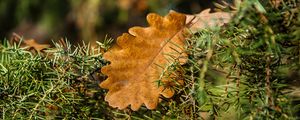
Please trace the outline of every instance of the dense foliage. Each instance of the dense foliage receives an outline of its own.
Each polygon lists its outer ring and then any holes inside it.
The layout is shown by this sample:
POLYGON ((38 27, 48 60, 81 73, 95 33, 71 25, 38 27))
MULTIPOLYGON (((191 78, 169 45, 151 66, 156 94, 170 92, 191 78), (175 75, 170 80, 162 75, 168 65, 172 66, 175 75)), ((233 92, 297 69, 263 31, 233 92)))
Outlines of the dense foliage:
MULTIPOLYGON (((186 52, 190 55, 188 61, 183 67, 177 63, 172 64, 168 70, 173 71, 181 71, 176 78, 184 79, 184 86, 173 86, 176 93, 171 99, 162 98, 161 103, 156 110, 148 110, 144 107, 135 113, 129 109, 117 110, 108 106, 104 99, 106 91, 98 87, 99 82, 103 81, 105 77, 99 70, 105 65, 110 63, 102 59, 102 52, 94 50, 87 45, 75 48, 75 50, 71 50, 71 45, 56 44, 55 48, 50 48, 42 53, 34 54, 23 49, 16 44, 4 44, 0 46, 0 115, 2 119, 44 119, 49 118, 68 119, 181 119, 297 119, 300 107, 299 103, 300 99, 299 91, 300 61, 300 5, 298 0, 288 0, 275 6, 270 1, 244 1, 237 7, 237 11, 231 23, 226 26, 202 30, 192 36, 187 42, 186 52)), ((98 44, 103 48, 107 49, 109 43, 107 39, 103 44, 98 44)))

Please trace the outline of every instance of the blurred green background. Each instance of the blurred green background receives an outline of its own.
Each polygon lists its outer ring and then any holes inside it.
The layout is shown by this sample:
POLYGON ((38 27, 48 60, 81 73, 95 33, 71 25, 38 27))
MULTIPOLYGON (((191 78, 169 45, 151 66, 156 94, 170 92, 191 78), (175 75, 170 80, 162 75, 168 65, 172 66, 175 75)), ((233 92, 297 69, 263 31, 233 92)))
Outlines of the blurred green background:
POLYGON ((66 38, 73 43, 84 41, 87 42, 100 41, 104 39, 106 35, 114 39, 122 33, 127 31, 129 27, 138 26, 146 26, 146 20, 145 18, 148 13, 153 12, 157 13, 161 15, 166 15, 170 9, 180 12, 191 14, 199 13, 202 10, 208 8, 212 8, 214 0, 0 0, 0 37, 8 39, 12 36, 12 33, 16 33, 26 39, 32 38, 41 43, 50 43, 51 40, 55 41, 61 38, 66 38))

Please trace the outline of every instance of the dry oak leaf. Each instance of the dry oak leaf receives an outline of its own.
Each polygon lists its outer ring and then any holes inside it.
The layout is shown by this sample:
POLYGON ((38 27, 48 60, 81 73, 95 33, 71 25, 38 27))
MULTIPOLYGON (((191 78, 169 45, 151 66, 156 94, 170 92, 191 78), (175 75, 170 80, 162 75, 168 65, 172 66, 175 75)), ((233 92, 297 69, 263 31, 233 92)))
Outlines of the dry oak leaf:
POLYGON ((30 39, 22 41, 26 44, 24 45, 29 47, 30 50, 32 48, 37 51, 40 52, 45 49, 48 48, 50 48, 50 45, 46 44, 42 44, 38 43, 33 39, 30 39))
POLYGON ((228 12, 218 12, 210 13, 211 9, 205 9, 198 14, 192 15, 186 15, 187 17, 186 23, 190 22, 192 24, 189 27, 190 31, 194 33, 198 31, 200 29, 211 27, 218 26, 222 26, 230 21, 233 15, 233 11, 232 13, 228 12))
POLYGON ((121 36, 117 38, 117 43, 103 55, 103 58, 111 62, 111 64, 104 66, 100 71, 109 77, 99 85, 101 87, 109 90, 104 100, 108 101, 110 106, 120 108, 118 109, 123 109, 130 105, 132 110, 138 110, 143 103, 149 109, 155 109, 159 101, 160 94, 161 95, 167 98, 173 97, 174 92, 169 88, 157 85, 157 80, 161 79, 162 82, 167 84, 170 83, 171 79, 167 77, 160 77, 168 65, 177 59, 183 65, 186 61, 187 55, 184 51, 185 39, 189 35, 187 28, 191 29, 194 32, 199 29, 215 26, 215 25, 220 26, 227 22, 228 13, 209 13, 209 9, 194 16, 181 14, 171 11, 167 16, 163 17, 152 13, 148 14, 147 19, 150 26, 145 28, 139 27, 134 27, 129 30, 129 34, 125 33, 121 36), (223 17, 225 17, 227 21, 222 21, 223 17), (201 19, 198 17, 206 17, 201 19))
POLYGON ((27 47, 28 50, 32 50, 32 49, 36 51, 37 52, 43 52, 41 51, 47 48, 48 48, 52 47, 48 44, 41 44, 36 42, 36 40, 32 39, 28 39, 21 41, 23 39, 21 36, 15 33, 13 33, 10 43, 11 41, 11 44, 16 43, 18 44, 20 41, 22 42, 20 47, 27 47))
MULTIPOLYGON (((130 34, 126 33, 117 38, 117 43, 103 55, 104 59, 109 60, 111 64, 103 67, 100 71, 108 76, 108 78, 100 84, 101 88, 110 89, 105 98, 106 101, 108 101, 110 106, 120 108, 118 109, 123 109, 130 105, 132 110, 138 110, 143 103, 149 109, 155 109, 159 101, 159 96, 162 95, 168 98, 172 97, 174 93, 171 89, 158 86, 156 82, 159 80, 162 73, 166 66, 175 61, 176 57, 180 63, 185 63, 187 55, 183 52, 185 43, 184 42, 185 38, 183 33, 185 32, 185 22, 186 16, 175 12, 170 12, 167 16, 163 17, 152 13, 147 15, 147 20, 150 26, 145 28, 139 27, 134 27, 129 29, 130 34)), ((160 81, 166 82, 171 80, 164 78, 160 81)))

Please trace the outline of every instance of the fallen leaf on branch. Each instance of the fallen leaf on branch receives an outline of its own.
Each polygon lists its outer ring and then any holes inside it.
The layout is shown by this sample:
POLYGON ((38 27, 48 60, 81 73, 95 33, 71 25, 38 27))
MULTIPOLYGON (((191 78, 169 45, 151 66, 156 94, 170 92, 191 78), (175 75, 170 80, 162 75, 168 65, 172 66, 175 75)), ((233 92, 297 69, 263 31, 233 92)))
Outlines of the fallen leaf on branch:
POLYGON ((211 27, 218 26, 222 26, 230 21, 232 16, 232 13, 226 12, 220 12, 210 13, 210 9, 205 9, 207 10, 204 10, 198 14, 192 15, 186 15, 187 17, 186 23, 188 24, 190 21, 191 25, 190 27, 189 25, 189 29, 194 33, 201 29, 211 27))
POLYGON ((38 43, 33 39, 30 39, 22 41, 26 44, 27 47, 28 45, 29 49, 33 48, 35 50, 39 52, 40 52, 45 49, 48 48, 50 48, 50 45, 46 44, 42 44, 38 43))
MULTIPOLYGON (((156 81, 160 79, 160 76, 167 65, 175 61, 176 58, 180 59, 181 63, 185 63, 185 57, 187 56, 183 51, 184 42, 185 38, 182 33, 185 31, 185 15, 174 12, 171 12, 164 18, 156 14, 150 14, 146 17, 151 27, 141 28, 143 27, 134 27, 129 30, 129 34, 125 33, 117 39, 117 44, 105 53, 103 57, 111 62, 111 64, 102 68, 102 73, 108 75, 108 79, 99 85, 103 88, 109 89, 109 91, 105 98, 111 106, 123 109, 130 105, 133 110, 138 110, 142 104, 145 104, 148 109, 155 109, 159 100, 159 96, 162 95, 168 98, 172 97, 175 92, 170 89, 165 89, 161 86, 157 85, 156 81)), ((165 82, 170 80, 161 80, 165 82)))
MULTIPOLYGON (((177 61, 181 64, 185 63, 187 59, 187 55, 184 51, 185 45, 185 40, 189 35, 188 28, 192 28, 192 32, 201 29, 218 25, 219 27, 230 20, 225 21, 219 20, 225 13, 210 13, 206 10, 198 15, 192 16, 182 14, 171 11, 167 16, 163 17, 152 13, 147 15, 147 20, 150 26, 145 28, 141 27, 134 27, 129 29, 129 34, 125 33, 121 36, 117 38, 116 44, 103 55, 104 58, 112 63, 103 67, 100 71, 109 77, 99 85, 101 87, 109 90, 105 98, 106 101, 108 101, 110 106, 120 108, 118 109, 123 109, 130 105, 132 110, 138 110, 143 103, 149 109, 155 109, 159 101, 160 94, 168 99, 174 95, 174 91, 169 87, 159 86, 156 81, 160 80, 167 85, 174 85, 171 78, 165 77, 161 77, 162 74, 170 71, 166 71, 167 66, 177 61), (188 23, 186 20, 188 17, 188 23)), ((229 20, 228 16, 224 16, 229 20)))
POLYGON ((32 50, 32 49, 36 51, 37 52, 43 52, 41 51, 47 48, 48 48, 52 47, 48 44, 42 44, 38 43, 33 39, 29 39, 21 41, 21 39, 22 39, 18 34, 14 33, 13 36, 12 42, 16 42, 18 44, 20 41, 22 42, 20 47, 28 47, 28 50, 32 50))

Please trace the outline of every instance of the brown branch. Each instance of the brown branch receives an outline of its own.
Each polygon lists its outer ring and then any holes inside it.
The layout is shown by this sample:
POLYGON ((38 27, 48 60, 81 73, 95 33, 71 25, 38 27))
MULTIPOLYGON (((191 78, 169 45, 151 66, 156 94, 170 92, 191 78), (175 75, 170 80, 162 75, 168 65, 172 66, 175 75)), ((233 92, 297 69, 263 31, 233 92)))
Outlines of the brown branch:
POLYGON ((270 64, 270 60, 271 62, 270 56, 267 57, 266 72, 266 77, 265 88, 268 101, 269 106, 273 106, 274 105, 273 102, 272 93, 270 79, 271 73, 270 64))

